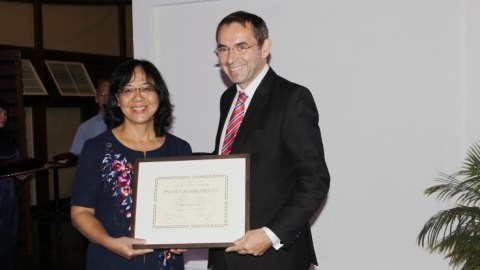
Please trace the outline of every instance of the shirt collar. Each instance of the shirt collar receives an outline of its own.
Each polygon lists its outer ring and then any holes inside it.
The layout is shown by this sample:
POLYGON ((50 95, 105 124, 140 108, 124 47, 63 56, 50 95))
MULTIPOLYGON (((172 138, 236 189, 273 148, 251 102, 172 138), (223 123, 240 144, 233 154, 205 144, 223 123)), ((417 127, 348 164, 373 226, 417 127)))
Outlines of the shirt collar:
POLYGON ((262 70, 257 76, 246 88, 247 89, 242 89, 238 84, 236 85, 237 91, 244 91, 248 97, 249 101, 252 98, 261 81, 262 81, 269 69, 269 65, 267 64, 266 63, 262 70))

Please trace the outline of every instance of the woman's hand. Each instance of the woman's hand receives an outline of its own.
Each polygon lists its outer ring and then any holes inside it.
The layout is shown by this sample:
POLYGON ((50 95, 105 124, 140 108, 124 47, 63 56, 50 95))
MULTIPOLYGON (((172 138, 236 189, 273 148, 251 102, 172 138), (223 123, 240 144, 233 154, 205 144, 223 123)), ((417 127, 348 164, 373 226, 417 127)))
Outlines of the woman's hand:
POLYGON ((71 219, 74 226, 88 239, 92 242, 100 245, 124 258, 129 259, 152 252, 152 249, 134 249, 132 245, 139 244, 144 244, 146 241, 142 239, 138 239, 126 237, 114 238, 107 233, 103 226, 95 216, 95 209, 76 206, 71 206, 71 219))
POLYGON ((131 259, 137 256, 147 254, 153 252, 153 249, 134 249, 132 245, 140 244, 144 244, 146 241, 142 239, 138 239, 126 237, 122 237, 118 238, 112 238, 106 243, 105 247, 111 251, 121 256, 126 259, 131 259))

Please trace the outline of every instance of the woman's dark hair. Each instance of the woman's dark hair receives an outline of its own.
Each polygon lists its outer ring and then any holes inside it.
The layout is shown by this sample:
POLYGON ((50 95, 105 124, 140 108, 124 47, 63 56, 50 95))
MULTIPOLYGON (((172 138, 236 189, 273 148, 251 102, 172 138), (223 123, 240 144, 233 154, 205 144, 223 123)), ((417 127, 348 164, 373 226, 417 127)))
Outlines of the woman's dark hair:
POLYGON ((136 67, 140 67, 145 73, 147 81, 155 87, 155 91, 159 98, 159 106, 154 115, 154 126, 156 137, 164 136, 171 123, 172 117, 173 106, 170 102, 169 92, 165 83, 158 69, 150 62, 146 60, 132 59, 121 64, 113 73, 109 92, 108 101, 106 105, 106 109, 105 122, 110 129, 117 127, 124 122, 124 115, 119 106, 118 101, 119 90, 129 83, 136 67))
POLYGON ((238 23, 245 27, 247 24, 251 24, 254 36, 257 41, 259 47, 261 47, 266 39, 269 37, 268 29, 264 20, 260 17, 254 14, 243 11, 238 11, 228 15, 220 21, 220 22, 217 26, 216 35, 217 43, 218 41, 218 33, 221 26, 225 25, 229 25, 233 23, 238 23))

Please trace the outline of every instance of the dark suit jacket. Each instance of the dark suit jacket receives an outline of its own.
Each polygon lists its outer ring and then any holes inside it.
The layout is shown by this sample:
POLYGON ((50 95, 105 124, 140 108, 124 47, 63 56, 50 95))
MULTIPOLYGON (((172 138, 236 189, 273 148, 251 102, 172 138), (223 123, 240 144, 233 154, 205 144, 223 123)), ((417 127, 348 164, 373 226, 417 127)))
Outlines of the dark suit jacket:
MULTIPOLYGON (((318 121, 318 113, 312 96, 308 89, 288 81, 279 76, 270 68, 254 94, 234 142, 231 154, 248 152, 251 156, 250 187, 250 222, 251 230, 267 226, 279 237, 284 245, 280 250, 269 249, 263 256, 257 257, 232 253, 226 253, 222 250, 210 250, 209 264, 213 264, 213 269, 265 270, 272 269, 308 269, 311 263, 317 264, 310 228, 309 221, 327 196, 330 178, 324 158, 324 153, 318 121)), ((235 84, 223 93, 220 103, 220 120, 216 137, 215 152, 218 153, 221 134, 228 112, 236 93, 235 84)))

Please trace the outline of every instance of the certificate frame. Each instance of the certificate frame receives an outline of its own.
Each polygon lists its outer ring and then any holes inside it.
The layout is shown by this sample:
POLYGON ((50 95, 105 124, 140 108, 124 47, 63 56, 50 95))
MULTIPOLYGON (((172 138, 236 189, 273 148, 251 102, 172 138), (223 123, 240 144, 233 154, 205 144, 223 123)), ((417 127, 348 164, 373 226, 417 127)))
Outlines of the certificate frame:
POLYGON ((250 191, 250 156, 246 154, 233 154, 228 156, 210 155, 167 157, 138 159, 135 162, 134 197, 132 215, 132 227, 129 236, 146 240, 146 244, 136 244, 133 248, 150 248, 154 249, 181 248, 201 248, 224 247, 232 245, 234 241, 243 236, 249 228, 250 191))

